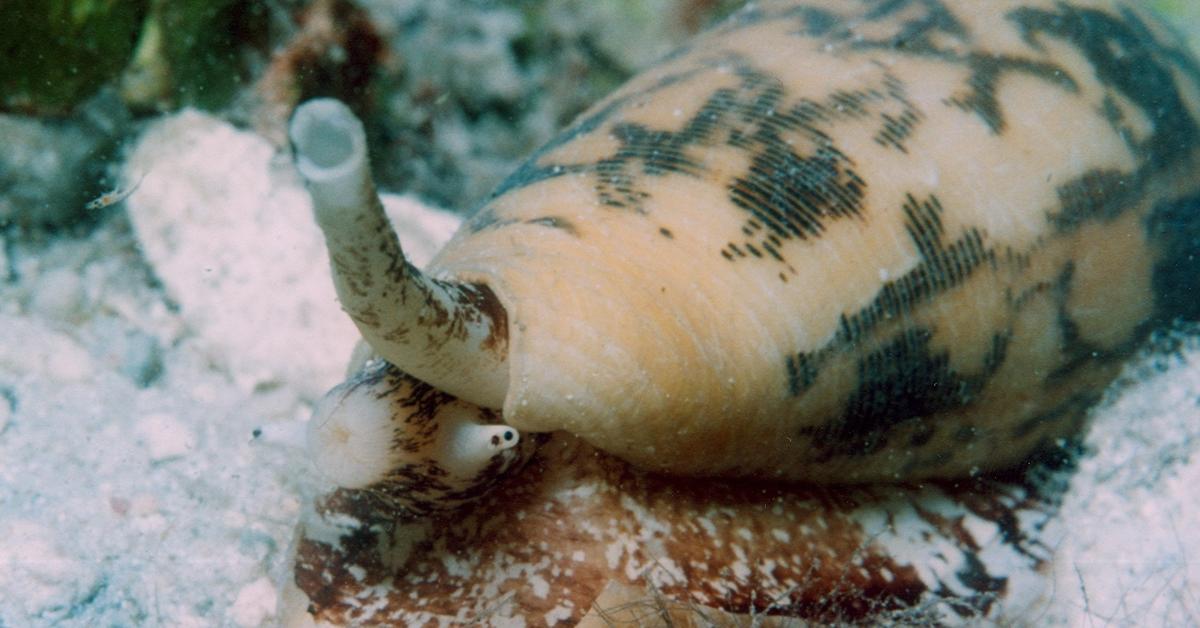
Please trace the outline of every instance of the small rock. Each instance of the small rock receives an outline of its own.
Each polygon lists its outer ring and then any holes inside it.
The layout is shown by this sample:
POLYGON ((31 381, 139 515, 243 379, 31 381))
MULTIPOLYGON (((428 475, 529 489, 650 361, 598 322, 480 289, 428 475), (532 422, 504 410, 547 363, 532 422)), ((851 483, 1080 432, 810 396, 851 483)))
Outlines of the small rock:
POLYGON ((75 382, 94 377, 96 372, 95 364, 87 350, 72 338, 32 318, 0 314, 0 372, 46 378, 55 382, 75 382))
POLYGON ((155 381, 161 374, 163 368, 161 347, 154 337, 138 331, 131 331, 125 335, 125 343, 120 360, 120 371, 141 387, 145 388, 155 381))
POLYGON ((171 415, 163 413, 156 413, 145 416, 137 423, 136 431, 147 449, 152 461, 158 462, 185 455, 196 447, 196 441, 195 436, 187 426, 171 415))
POLYGON ((80 601, 97 583, 97 575, 83 562, 63 549, 54 532, 35 520, 15 519, 0 525, 0 589, 16 595, 5 600, 5 606, 10 605, 29 617, 53 617, 80 601))
POLYGON ((278 595, 274 586, 268 578, 262 577, 242 587, 237 596, 230 611, 230 616, 237 625, 246 627, 262 625, 269 619, 275 615, 278 595))
POLYGON ((127 512, 131 517, 140 518, 144 518, 160 516, 160 506, 157 498, 153 495, 144 493, 136 495, 129 500, 129 508, 127 512))
MULTIPOLYGON (((78 382, 92 379, 96 373, 95 365, 86 350, 73 341, 64 336, 61 342, 57 343, 59 349, 44 357, 45 362, 44 371, 51 379, 63 382, 78 382)), ((49 346, 55 346, 52 342, 49 346)))
POLYGON ((128 514, 131 506, 131 502, 125 498, 117 496, 110 496, 108 500, 109 506, 113 513, 123 517, 128 514))
POLYGON ((57 268, 48 271, 38 278, 37 284, 30 297, 29 307, 33 312, 54 320, 69 322, 75 322, 82 320, 86 301, 82 280, 75 271, 65 268, 57 268))
POLYGON ((5 388, 0 388, 0 433, 3 433, 10 421, 15 411, 16 402, 14 393, 10 390, 5 388))

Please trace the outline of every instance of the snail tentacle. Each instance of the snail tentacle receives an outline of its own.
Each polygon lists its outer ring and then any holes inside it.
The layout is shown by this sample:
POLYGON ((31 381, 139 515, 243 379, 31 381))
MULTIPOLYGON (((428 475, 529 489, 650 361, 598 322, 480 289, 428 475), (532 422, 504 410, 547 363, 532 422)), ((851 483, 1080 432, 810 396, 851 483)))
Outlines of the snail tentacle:
POLYGON ((512 448, 519 443, 519 435, 516 429, 506 425, 481 424, 465 413, 458 412, 446 417, 439 428, 444 431, 440 438, 437 458, 441 467, 453 475, 464 477, 473 476, 483 469, 491 458, 499 452, 512 448))
POLYGON ((342 103, 332 99, 315 99, 298 107, 288 127, 297 167, 312 196, 316 217, 327 243, 337 293, 344 309, 376 353, 419 379, 464 400, 488 408, 500 408, 508 388, 506 310, 487 286, 437 280, 426 275, 406 260, 398 238, 385 214, 371 177, 363 123, 342 103))

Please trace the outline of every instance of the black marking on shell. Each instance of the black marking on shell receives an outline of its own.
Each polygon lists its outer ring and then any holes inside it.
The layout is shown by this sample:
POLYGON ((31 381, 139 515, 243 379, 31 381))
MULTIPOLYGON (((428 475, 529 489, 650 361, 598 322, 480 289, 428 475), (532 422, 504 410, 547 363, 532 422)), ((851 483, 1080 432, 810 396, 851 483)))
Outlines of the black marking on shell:
POLYGON ((1136 198, 1141 195, 1143 186, 1138 176, 1116 170, 1105 169, 1090 171, 1057 187, 1059 202, 1058 208, 1047 213, 1048 222, 1060 232, 1072 232, 1087 222, 1112 220, 1135 204, 1136 198))
POLYGON ((939 58, 965 64, 970 71, 965 90, 946 99, 946 103, 979 116, 994 135, 1004 132, 1006 124, 996 93, 1001 79, 1006 73, 1014 72, 1036 77, 1070 92, 1078 92, 1078 87, 1074 80, 1055 64, 1011 56, 974 53, 959 57, 946 53, 939 53, 939 58))
POLYGON ((1054 11, 1028 7, 1016 9, 1009 16, 1017 26, 1026 42, 1036 50, 1044 50, 1040 38, 1046 35, 1062 40, 1077 48, 1094 68, 1097 79, 1105 86, 1115 90, 1141 109, 1154 126, 1154 132, 1142 142, 1139 152, 1146 158, 1148 167, 1155 172, 1187 158, 1200 140, 1200 129, 1184 104, 1171 69, 1178 68, 1194 82, 1200 83, 1200 68, 1178 47, 1160 42, 1136 14, 1127 9, 1120 9, 1120 17, 1097 9, 1076 7, 1060 1, 1054 11))
POLYGON ((1148 214, 1145 223, 1145 229, 1149 240, 1157 245, 1160 256, 1153 269, 1152 282, 1157 323, 1169 322, 1177 318, 1188 320, 1200 320, 1200 189, 1185 197, 1157 204, 1148 214))
MULTIPOLYGON (((924 116, 908 98, 902 81, 882 70, 879 86, 834 91, 824 100, 799 99, 789 103, 781 81, 737 56, 725 54, 700 62, 697 72, 683 72, 660 81, 652 87, 617 99, 580 123, 535 156, 498 190, 497 194, 558 176, 585 174, 594 176, 598 201, 608 208, 643 213, 652 189, 645 180, 670 174, 699 178, 709 174, 703 151, 695 149, 707 146, 733 147, 747 153, 750 163, 745 172, 735 175, 729 187, 729 200, 749 214, 741 232, 750 239, 720 251, 728 259, 747 256, 786 262, 782 249, 785 240, 819 237, 830 220, 861 216, 866 183, 833 139, 838 122, 878 117, 877 142, 906 152, 904 143, 924 116), (542 164, 544 154, 585 132, 598 132, 605 121, 616 116, 635 99, 640 100, 669 85, 692 79, 710 80, 701 70, 731 72, 740 80, 736 87, 717 88, 677 130, 655 129, 633 122, 614 121, 609 133, 618 144, 612 155, 590 164, 542 164)), ((490 207, 484 207, 468 223, 473 231, 504 226, 515 221, 498 218, 490 207)))
POLYGON ((840 418, 830 424, 801 429, 801 434, 810 436, 820 461, 843 455, 860 456, 875 453, 887 445, 890 433, 901 426, 919 430, 925 417, 970 403, 990 374, 974 378, 963 377, 949 367, 949 351, 935 351, 930 345, 933 333, 929 328, 915 327, 900 332, 876 349, 865 353, 857 362, 857 387, 845 404, 840 418))
POLYGON ((909 438, 908 445, 911 448, 918 449, 923 447, 929 443, 937 430, 936 426, 927 421, 923 418, 916 422, 913 433, 909 438))
POLYGON ((687 147, 708 137, 712 130, 711 126, 721 105, 719 98, 713 98, 678 132, 651 129, 636 123, 619 123, 613 127, 611 134, 621 145, 612 157, 599 161, 594 168, 598 176, 597 192, 602 203, 610 207, 625 208, 641 211, 641 201, 650 195, 636 186, 641 176, 660 176, 667 173, 678 173, 696 177, 702 173, 702 166, 685 152, 687 147), (635 164, 640 164, 640 168, 634 169, 635 164))
POLYGON ((1060 350, 1062 357, 1062 363, 1045 377, 1048 384, 1068 377, 1095 362, 1112 357, 1116 354, 1123 354, 1126 350, 1110 351, 1104 350, 1087 342, 1080 333, 1078 323, 1072 319, 1068 304, 1073 286, 1075 267, 1073 262, 1067 262, 1052 287, 1053 299, 1057 309, 1056 318, 1056 326, 1059 334, 1060 350))
POLYGON ((830 221, 847 218, 862 218, 867 182, 858 173, 854 163, 834 142, 837 123, 878 115, 881 127, 874 137, 878 143, 906 152, 904 142, 924 116, 907 97, 902 80, 884 72, 880 87, 834 91, 821 102, 805 98, 786 105, 785 92, 775 79, 748 70, 743 91, 759 91, 759 95, 745 111, 743 123, 747 130, 731 133, 729 145, 752 152, 751 166, 729 185, 729 200, 749 215, 740 232, 751 240, 728 243, 719 253, 729 261, 746 257, 742 249, 761 259, 761 250, 778 262, 787 263, 782 250, 785 241, 795 239, 805 240, 821 236, 830 221), (899 108, 894 114, 884 109, 890 105, 899 108))
MULTIPOLYGON (((827 35, 841 27, 842 17, 834 12, 822 7, 804 6, 781 6, 768 8, 755 3, 747 3, 743 8, 733 14, 725 21, 712 30, 713 34, 723 35, 746 28, 756 26, 768 21, 784 20, 797 22, 792 33, 806 37, 819 37, 827 35)), ((690 47, 683 50, 689 51, 690 47)))
MULTIPOLYGON (((801 156, 791 151, 781 151, 778 145, 769 146, 756 156, 746 176, 735 180, 729 189, 730 200, 748 213, 771 234, 784 239, 796 238, 805 239, 820 236, 828 219, 860 216, 866 184, 850 166, 848 158, 830 143, 822 142, 811 155, 801 156)), ((748 242, 743 245, 753 251, 753 244, 748 242)))
POLYGON ((948 244, 944 242, 945 228, 941 218, 944 209, 935 195, 919 201, 910 193, 901 209, 905 217, 905 229, 922 259, 912 270, 893 280, 885 282, 868 305, 851 314, 843 314, 835 337, 824 347, 815 352, 802 352, 786 357, 785 364, 789 393, 795 396, 801 395, 815 383, 825 362, 836 354, 851 351, 883 322, 902 319, 921 305, 961 284, 981 265, 995 262, 995 251, 984 246, 984 236, 977 228, 966 229, 958 239, 948 244))
POLYGON ((887 0, 868 10, 864 18, 868 22, 895 21, 895 31, 887 37, 869 39, 859 37, 850 27, 835 31, 832 38, 860 50, 885 50, 935 59, 964 67, 969 72, 963 90, 947 98, 945 103, 978 115, 993 133, 1000 134, 1006 124, 995 92, 1004 74, 1015 72, 1039 78, 1073 92, 1078 90, 1077 83, 1057 65, 1032 59, 977 51, 965 53, 960 50, 971 45, 972 35, 963 23, 940 0, 887 0), (903 14, 911 15, 906 19, 896 19, 903 14))
POLYGON ((787 357, 785 367, 787 375, 788 388, 790 396, 800 396, 805 392, 815 383, 819 370, 819 363, 823 362, 822 355, 817 355, 801 352, 787 357))
MULTIPOLYGON (((709 69, 705 65, 665 76, 649 87, 614 98, 604 107, 588 116, 580 119, 535 152, 511 175, 502 182, 491 195, 491 200, 510 191, 522 188, 551 178, 591 171, 595 164, 541 164, 542 159, 545 155, 583 135, 594 132, 631 101, 647 97, 661 90, 686 80, 709 69)), ((485 204, 465 225, 472 233, 497 226, 498 217, 485 204)))
MULTIPOLYGON (((473 234, 487 230, 500 228, 520 222, 516 220, 501 218, 493 206, 486 205, 477 209, 464 224, 463 228, 473 234)), ((507 189, 515 189, 536 183, 539 179, 534 178, 534 174, 518 181, 512 181, 512 175, 500 187, 511 186, 507 189)), ((496 192, 495 196, 502 192, 496 192)))
POLYGON ((983 366, 985 373, 996 373, 1004 363, 1008 355, 1008 349, 1012 339, 1012 329, 1007 329, 994 333, 992 339, 992 345, 985 356, 983 366))
MULTIPOLYGON (((1154 175, 1190 161, 1188 156, 1200 142, 1200 125, 1184 104, 1174 72, 1200 87, 1200 68, 1183 50, 1182 45, 1159 41, 1134 12, 1122 10, 1119 17, 1102 11, 1059 3, 1055 11, 1024 8, 1010 14, 1028 44, 1040 50, 1042 37, 1051 36, 1072 44, 1086 56, 1100 82, 1140 109, 1145 117, 1153 123, 1153 132, 1139 141, 1121 125, 1121 112, 1110 92, 1101 104, 1110 123, 1140 159, 1136 171, 1094 170, 1059 186, 1060 207, 1047 213, 1048 220, 1059 232, 1072 232, 1087 223, 1112 220, 1142 200, 1154 175)), ((1186 198, 1158 203, 1148 214, 1145 225, 1149 240, 1157 245, 1162 260, 1156 265, 1152 280, 1156 301, 1156 313, 1146 328, 1179 317, 1197 320, 1200 312, 1195 295, 1200 235, 1196 214, 1200 203, 1194 194, 1186 198)))
POLYGON ((840 13, 823 6, 792 6, 780 5, 764 7, 754 3, 749 4, 711 32, 721 35, 772 21, 790 21, 796 24, 789 32, 803 38, 822 38, 833 41, 862 42, 850 25, 860 22, 885 22, 899 25, 893 36, 872 44, 901 48, 929 46, 934 38, 949 36, 964 41, 969 39, 965 28, 940 0, 862 0, 855 3, 848 1, 842 4, 853 9, 851 14, 840 13), (906 20, 897 19, 906 10, 911 15, 906 20))
POLYGON ((1126 123, 1125 111, 1121 108, 1112 94, 1107 94, 1103 99, 1099 111, 1109 123, 1111 127, 1122 139, 1127 146, 1132 150, 1136 151, 1137 149, 1134 130, 1126 123))
POLYGON ((874 22, 894 19, 905 11, 913 13, 912 17, 898 22, 899 28, 893 37, 885 41, 888 47, 903 50, 934 50, 937 38, 948 37, 964 42, 970 42, 970 35, 964 24, 939 0, 883 0, 867 11, 864 19, 874 22))
POLYGON ((571 221, 565 218, 557 216, 545 216, 526 220, 525 224, 537 225, 559 230, 575 237, 580 237, 580 232, 576 225, 571 221))
POLYGON ((1065 420, 1080 421, 1085 417, 1089 409, 1097 403, 1102 395, 1096 391, 1079 391, 1060 403, 1023 421, 1011 430, 1011 435, 1014 440, 1023 440, 1031 434, 1039 432, 1044 425, 1051 423, 1057 423, 1065 420))
POLYGON ((917 306, 959 285, 983 264, 994 262, 995 252, 984 246, 984 234, 976 228, 966 228, 958 239, 948 244, 944 242, 944 227, 940 218, 944 210, 939 200, 932 195, 921 202, 909 193, 901 211, 906 215, 905 228, 916 247, 922 260, 914 269, 896 279, 884 283, 870 304, 856 313, 843 316, 838 334, 844 343, 852 343, 882 322, 907 314, 917 306))
POLYGON ((801 24, 795 32, 808 37, 820 37, 826 35, 835 29, 839 23, 839 17, 834 13, 818 7, 797 7, 790 10, 784 17, 789 18, 798 18, 801 24))
POLYGON ((885 76, 884 83, 889 97, 902 105, 902 110, 898 115, 894 116, 887 112, 881 112, 879 115, 882 122, 882 126, 875 136, 875 141, 882 146, 895 148, 904 153, 908 152, 905 142, 913 132, 918 123, 924 119, 924 113, 912 103, 908 97, 904 83, 891 74, 885 76))
MULTIPOLYGON (((882 98, 878 92, 834 92, 824 104, 805 100, 788 109, 769 114, 778 110, 784 92, 775 79, 770 79, 771 85, 756 98, 756 108, 746 113, 746 121, 753 131, 730 136, 730 144, 754 152, 748 172, 734 179, 729 189, 729 200, 748 213, 754 222, 746 227, 752 232, 759 230, 783 239, 806 239, 821 235, 828 220, 861 216, 866 183, 854 169, 852 161, 838 148, 828 132, 818 126, 818 121, 847 117, 860 117, 866 114, 865 102, 882 98), (797 132, 804 142, 795 142, 788 132, 797 132)), ((773 254, 781 262, 783 257, 773 254)))
MULTIPOLYGON (((820 120, 865 116, 865 102, 884 99, 880 92, 834 92, 825 104, 802 102, 789 111, 784 108, 785 91, 780 81, 737 58, 710 62, 710 66, 730 65, 741 83, 737 88, 718 88, 678 131, 654 130, 634 123, 616 123, 610 134, 620 143, 613 156, 600 160, 591 168, 597 175, 597 195, 605 206, 643 212, 643 201, 651 196, 643 178, 675 173, 698 178, 706 172, 705 164, 687 150, 694 146, 725 145, 753 153, 751 167, 731 185, 730 199, 769 227, 779 237, 808 237, 820 233, 822 219, 851 215, 859 211, 864 183, 850 167, 849 160, 817 125, 820 120), (813 150, 811 154, 797 154, 782 133, 799 130, 813 150)), ((781 261, 776 245, 758 243, 747 247, 755 257, 762 257, 761 249, 781 261)))
POLYGON ((955 431, 953 438, 956 442, 966 445, 975 441, 981 436, 982 430, 977 426, 968 424, 959 426, 955 431))

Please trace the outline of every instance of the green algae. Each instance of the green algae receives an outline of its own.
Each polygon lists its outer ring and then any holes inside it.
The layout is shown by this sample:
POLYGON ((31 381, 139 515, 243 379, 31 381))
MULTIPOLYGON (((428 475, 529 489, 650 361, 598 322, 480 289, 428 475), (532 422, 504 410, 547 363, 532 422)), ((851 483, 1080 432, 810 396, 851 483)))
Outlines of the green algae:
POLYGON ((56 114, 66 113, 91 95, 125 67, 132 55, 147 8, 146 0, 8 0, 0 26, 0 51, 5 61, 0 64, 0 108, 11 111, 56 114))
POLYGON ((248 77, 242 55, 245 45, 263 39, 265 4, 248 0, 212 0, 205 2, 173 2, 166 0, 6 0, 4 18, 0 23, 0 52, 5 60, 0 66, 0 110, 43 115, 66 115, 106 85, 122 82, 122 94, 132 105, 160 109, 189 105, 213 110, 224 106, 248 77))

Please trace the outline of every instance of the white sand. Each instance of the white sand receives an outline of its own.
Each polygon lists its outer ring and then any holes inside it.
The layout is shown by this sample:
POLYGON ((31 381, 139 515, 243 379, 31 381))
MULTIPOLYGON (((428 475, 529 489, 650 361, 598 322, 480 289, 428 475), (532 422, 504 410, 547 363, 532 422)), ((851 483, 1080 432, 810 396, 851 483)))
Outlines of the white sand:
MULTIPOLYGON (((307 197, 287 162, 262 139, 191 111, 152 126, 131 154, 125 170, 129 180, 147 176, 126 204, 137 240, 120 220, 110 221, 87 239, 15 244, 11 265, 19 280, 0 288, 0 627, 35 625, 258 625, 274 619, 277 587, 302 499, 317 482, 303 454, 304 425, 313 399, 340 380, 357 333, 339 310, 328 274, 323 242, 311 218, 307 197)), ((458 218, 392 195, 386 202, 418 262, 427 258, 458 224, 458 218)))
MULTIPOLYGON (((303 500, 320 486, 303 454, 303 426, 313 398, 339 378, 355 335, 336 306, 318 233, 288 161, 257 137, 187 111, 157 124, 130 156, 127 178, 147 177, 127 203, 137 240, 121 220, 110 221, 86 238, 16 243, 4 261, 16 278, 0 286, 0 626, 96 625, 256 625, 273 623, 291 535, 303 500)), ((1046 582, 1048 605, 1039 617, 1015 618, 1021 623, 1087 625, 1200 625, 1200 386, 1200 335, 1187 336, 1181 359, 1162 360, 1163 369, 1130 369, 1135 380, 1099 412, 1088 442, 1097 454, 1083 460, 1063 509, 1042 538, 1059 552, 1046 582)), ((426 257, 456 224, 456 219, 395 197, 389 202, 407 245, 416 257, 426 257)))

